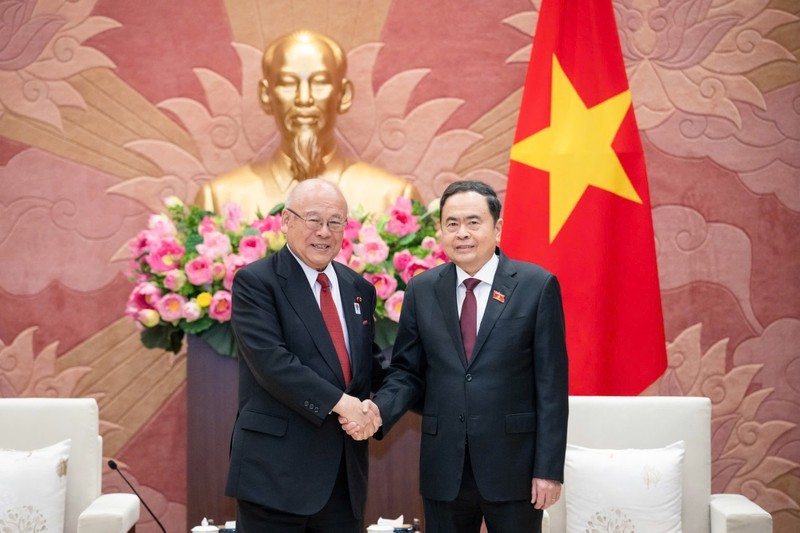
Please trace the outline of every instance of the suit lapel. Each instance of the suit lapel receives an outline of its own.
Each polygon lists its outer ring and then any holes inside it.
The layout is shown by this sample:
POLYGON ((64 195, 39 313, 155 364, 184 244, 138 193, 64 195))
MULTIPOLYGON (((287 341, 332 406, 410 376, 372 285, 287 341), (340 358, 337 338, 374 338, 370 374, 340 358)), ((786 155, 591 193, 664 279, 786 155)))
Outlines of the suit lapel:
POLYGON ((355 281, 353 272, 334 262, 334 269, 337 275, 342 307, 345 317, 349 342, 351 367, 352 375, 353 379, 363 371, 362 362, 367 359, 360 357, 359 349, 362 345, 363 323, 363 315, 357 315, 355 312, 355 304, 359 303, 359 307, 367 306, 364 302, 357 302, 358 295, 355 291, 355 281))
POLYGON ((456 295, 456 274, 455 265, 450 263, 448 267, 443 269, 435 285, 435 290, 445 323, 446 330, 450 332, 454 346, 458 349, 462 362, 465 368, 467 367, 466 357, 463 346, 463 340, 461 334, 456 295))
POLYGON ((473 355, 470 360, 470 366, 480 356, 481 350, 492 330, 497 320, 508 304, 517 285, 517 281, 514 276, 516 275, 516 270, 511 262, 500 252, 498 267, 493 281, 492 288, 480 326, 473 351, 473 355), (503 297, 504 303, 493 297, 495 292, 499 293, 503 297))
POLYGON ((340 384, 344 389, 344 378, 339 360, 329 334, 322 334, 318 332, 327 332, 327 328, 316 300, 301 266, 285 246, 279 253, 277 273, 281 278, 281 283, 285 296, 299 318, 305 326, 310 336, 326 363, 336 375, 340 384))

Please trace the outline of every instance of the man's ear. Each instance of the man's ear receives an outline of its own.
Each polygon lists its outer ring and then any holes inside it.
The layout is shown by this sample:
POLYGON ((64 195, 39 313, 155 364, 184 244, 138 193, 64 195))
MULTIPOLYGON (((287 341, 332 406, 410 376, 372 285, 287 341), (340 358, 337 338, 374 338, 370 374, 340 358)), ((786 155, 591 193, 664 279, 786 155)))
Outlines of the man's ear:
POLYGON ((342 83, 342 91, 339 106, 338 112, 341 114, 347 112, 351 106, 353 101, 354 93, 354 87, 351 81, 347 78, 343 78, 342 83))
POLYGON ((262 79, 259 83, 259 97, 262 107, 267 114, 273 114, 271 104, 269 93, 269 83, 266 79, 262 79))

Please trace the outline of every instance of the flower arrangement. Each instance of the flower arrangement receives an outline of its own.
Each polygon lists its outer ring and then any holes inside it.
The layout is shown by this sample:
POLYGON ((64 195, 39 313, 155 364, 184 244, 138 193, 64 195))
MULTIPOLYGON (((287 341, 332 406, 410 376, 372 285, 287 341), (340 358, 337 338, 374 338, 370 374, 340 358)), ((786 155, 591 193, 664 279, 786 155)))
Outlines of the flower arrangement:
MULTIPOLYGON (((248 223, 243 220, 240 208, 234 203, 227 204, 220 215, 194 206, 187 206, 176 197, 165 199, 166 214, 152 214, 146 228, 130 241, 131 265, 129 277, 134 286, 127 301, 126 314, 136 321, 144 345, 149 348, 159 348, 178 353, 186 333, 200 336, 221 354, 235 356, 235 345, 230 326, 232 281, 236 271, 243 266, 277 251, 285 245, 285 238, 280 229, 280 216, 275 213, 248 223)), ((394 341, 406 283, 412 276, 448 260, 437 241, 436 215, 439 207, 428 209, 419 202, 400 197, 386 213, 377 218, 371 213, 357 212, 348 218, 341 250, 335 259, 351 267, 375 285, 378 298, 376 313, 377 341, 383 348, 394 341)), ((271 213, 280 211, 279 205, 271 213)))

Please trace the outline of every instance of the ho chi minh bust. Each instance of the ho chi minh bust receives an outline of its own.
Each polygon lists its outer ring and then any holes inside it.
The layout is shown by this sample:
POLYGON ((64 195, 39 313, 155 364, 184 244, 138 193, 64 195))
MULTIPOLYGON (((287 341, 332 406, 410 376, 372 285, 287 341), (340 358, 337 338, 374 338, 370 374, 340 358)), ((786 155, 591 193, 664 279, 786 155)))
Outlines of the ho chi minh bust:
POLYGON ((346 112, 352 104, 354 93, 352 82, 346 78, 346 57, 341 47, 330 38, 310 31, 299 31, 281 37, 268 46, 263 57, 263 79, 260 83, 259 94, 262 106, 267 113, 274 116, 281 138, 279 147, 270 157, 218 177, 202 187, 195 202, 202 207, 217 212, 230 200, 240 204, 245 218, 254 219, 258 210, 265 214, 277 204, 284 202, 290 190, 300 181, 311 178, 321 178, 338 183, 352 209, 361 206, 369 212, 384 213, 399 195, 419 199, 419 192, 404 179, 369 164, 348 159, 337 146, 334 131, 337 114, 346 112))

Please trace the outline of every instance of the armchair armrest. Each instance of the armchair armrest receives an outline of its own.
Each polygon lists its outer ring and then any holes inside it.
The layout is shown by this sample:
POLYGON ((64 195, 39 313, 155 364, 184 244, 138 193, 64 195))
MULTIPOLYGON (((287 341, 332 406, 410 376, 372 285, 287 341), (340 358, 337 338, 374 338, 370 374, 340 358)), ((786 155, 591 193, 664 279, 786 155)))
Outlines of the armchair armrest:
POLYGON ((138 497, 132 494, 117 493, 119 494, 104 494, 95 500, 80 514, 78 522, 78 533, 125 533, 132 529, 139 517, 140 511, 140 503, 138 497))
POLYGON ((711 533, 772 533, 772 516, 756 504, 744 496, 736 494, 716 494, 711 496, 710 503, 710 511, 711 533))

